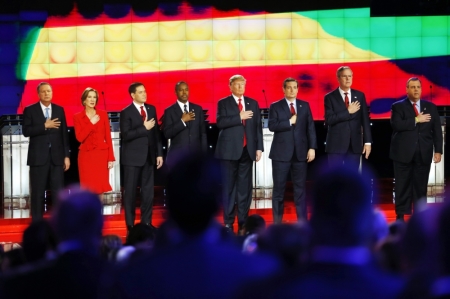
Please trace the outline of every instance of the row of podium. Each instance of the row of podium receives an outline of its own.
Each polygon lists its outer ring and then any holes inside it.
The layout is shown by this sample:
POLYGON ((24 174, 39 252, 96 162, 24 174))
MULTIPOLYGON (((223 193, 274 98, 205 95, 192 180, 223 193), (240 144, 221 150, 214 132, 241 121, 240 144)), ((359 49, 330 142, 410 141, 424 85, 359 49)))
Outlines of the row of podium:
MULTIPOLYGON (((29 197, 30 192, 29 177, 29 167, 26 162, 27 158, 29 139, 22 134, 22 115, 5 115, 0 118, 0 124, 2 140, 2 148, 3 204, 4 218, 25 218, 29 217, 29 206, 30 202, 29 197)), ((109 180, 112 187, 112 191, 104 194, 103 198, 104 206, 104 214, 120 214, 121 204, 120 156, 120 140, 119 113, 108 113, 110 119, 113 148, 116 160, 114 168, 110 171, 109 180)), ((261 159, 258 163, 254 163, 254 174, 253 187, 259 189, 269 189, 273 187, 272 176, 272 164, 270 159, 268 158, 273 137, 273 133, 267 128, 267 118, 263 120, 263 141, 265 150, 261 159)), ((428 192, 429 196, 433 196, 444 191, 444 160, 437 164, 433 164, 430 171, 428 192)), ((445 117, 441 117, 441 121, 445 141, 445 117)), ((443 154, 442 159, 446 158, 443 154)))

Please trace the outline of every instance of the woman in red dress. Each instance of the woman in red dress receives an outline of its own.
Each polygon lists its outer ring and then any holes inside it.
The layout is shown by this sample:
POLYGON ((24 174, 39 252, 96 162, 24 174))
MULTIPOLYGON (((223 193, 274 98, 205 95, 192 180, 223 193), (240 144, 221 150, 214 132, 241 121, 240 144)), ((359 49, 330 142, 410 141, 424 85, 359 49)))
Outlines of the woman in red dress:
POLYGON ((89 87, 82 93, 81 102, 85 109, 78 113, 74 114, 74 125, 76 138, 81 144, 79 148, 78 163, 80 182, 81 186, 99 194, 112 190, 109 180, 109 171, 113 166, 115 161, 112 144, 109 120, 106 111, 99 110, 95 108, 98 101, 98 92, 94 89, 89 87))

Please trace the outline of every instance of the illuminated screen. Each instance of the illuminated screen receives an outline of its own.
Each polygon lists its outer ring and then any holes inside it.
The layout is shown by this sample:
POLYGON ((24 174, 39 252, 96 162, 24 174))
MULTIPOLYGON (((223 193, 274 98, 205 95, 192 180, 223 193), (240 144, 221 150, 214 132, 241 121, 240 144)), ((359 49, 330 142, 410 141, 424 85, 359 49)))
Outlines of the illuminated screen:
POLYGON ((370 9, 366 8, 277 13, 245 13, 238 10, 222 12, 212 7, 197 10, 184 3, 176 15, 168 16, 157 10, 149 16, 141 17, 131 9, 125 17, 112 18, 104 14, 88 20, 75 10, 66 17, 47 17, 44 26, 29 27, 25 30, 18 28, 20 41, 2 42, 3 53, 0 58, 2 77, 1 88, 3 96, 0 103, 3 113, 22 113, 24 107, 37 101, 36 86, 41 81, 51 82, 54 92, 53 101, 65 107, 69 125, 72 125, 72 115, 82 109, 80 97, 85 87, 93 87, 100 92, 98 107, 110 111, 119 111, 131 102, 127 89, 130 83, 137 81, 144 83, 148 94, 147 102, 156 106, 159 116, 175 101, 174 86, 177 81, 187 81, 190 88, 190 100, 208 110, 209 121, 215 123, 217 101, 230 94, 228 80, 233 74, 242 74, 247 80, 246 95, 259 101, 260 107, 266 107, 283 97, 282 82, 287 77, 295 77, 299 82, 299 97, 310 103, 315 121, 324 118, 323 98, 325 94, 337 88, 336 71, 339 66, 348 64, 354 71, 353 88, 363 91, 371 108, 371 118, 389 118, 391 104, 405 96, 405 84, 408 77, 417 76, 422 80, 423 92, 421 97, 440 105, 449 105, 449 17, 370 17, 370 9))

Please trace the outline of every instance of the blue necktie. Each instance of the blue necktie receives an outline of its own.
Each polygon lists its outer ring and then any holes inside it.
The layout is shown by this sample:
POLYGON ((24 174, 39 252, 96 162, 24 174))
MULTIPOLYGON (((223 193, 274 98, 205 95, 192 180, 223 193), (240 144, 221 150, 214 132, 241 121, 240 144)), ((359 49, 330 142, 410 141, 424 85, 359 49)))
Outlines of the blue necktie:
POLYGON ((49 107, 45 108, 45 118, 48 119, 49 119, 49 108, 47 108, 49 107))

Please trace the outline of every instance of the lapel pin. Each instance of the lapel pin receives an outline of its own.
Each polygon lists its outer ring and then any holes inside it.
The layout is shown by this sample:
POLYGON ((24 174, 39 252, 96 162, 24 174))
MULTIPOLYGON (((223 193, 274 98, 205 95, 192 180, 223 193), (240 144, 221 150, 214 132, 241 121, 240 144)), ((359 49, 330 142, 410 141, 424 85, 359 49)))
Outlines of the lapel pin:
POLYGON ((426 110, 426 108, 425 108, 422 110, 426 110))
POLYGON ((302 107, 302 105, 299 105, 299 107, 302 107))

